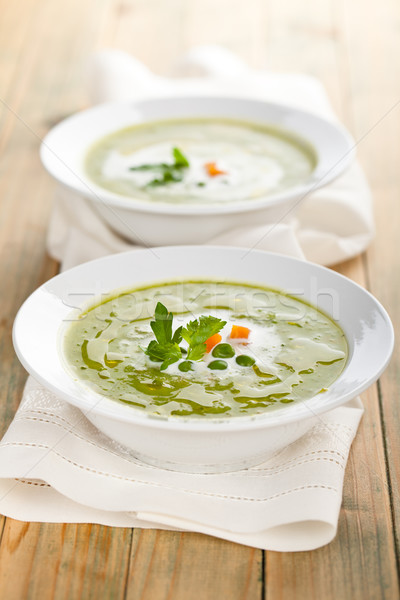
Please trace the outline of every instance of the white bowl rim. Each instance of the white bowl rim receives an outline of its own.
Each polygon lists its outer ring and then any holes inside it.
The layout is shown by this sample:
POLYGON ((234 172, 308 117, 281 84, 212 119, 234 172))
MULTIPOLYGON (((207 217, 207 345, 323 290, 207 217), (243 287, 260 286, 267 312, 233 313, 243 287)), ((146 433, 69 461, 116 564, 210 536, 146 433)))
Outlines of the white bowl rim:
MULTIPOLYGON (((57 395, 82 410, 83 414, 87 414, 92 411, 96 414, 154 429, 166 429, 171 431, 212 432, 242 431, 272 427, 289 424, 299 420, 316 417, 354 399, 380 377, 390 360, 394 346, 394 330, 389 315, 382 305, 369 291, 345 276, 323 266, 279 253, 275 253, 258 250, 251 251, 267 257, 271 256, 283 259, 293 263, 306 263, 316 270, 328 272, 335 279, 344 280, 360 292, 368 296, 379 311, 390 333, 385 352, 380 365, 373 373, 369 373, 362 382, 346 393, 328 402, 322 402, 311 410, 307 405, 308 400, 285 406, 282 410, 270 413, 264 413, 254 416, 242 416, 232 417, 225 420, 208 418, 204 420, 193 418, 185 418, 164 419, 152 416, 130 407, 126 407, 111 399, 96 394, 105 404, 98 406, 82 401, 47 382, 45 378, 33 369, 20 350, 18 342, 18 324, 25 309, 32 297, 46 287, 51 281, 63 277, 64 273, 77 271, 83 266, 100 262, 104 260, 134 253, 136 258, 140 252, 148 253, 151 249, 132 250, 114 255, 103 257, 84 263, 57 275, 43 284, 32 293, 21 306, 15 318, 12 335, 15 351, 20 361, 27 371, 40 383, 57 395), (118 411, 118 407, 125 409, 123 413, 118 411), (291 411, 291 407, 296 407, 296 412, 291 411)), ((234 251, 243 251, 243 248, 232 246, 212 246, 190 245, 188 246, 170 246, 158 247, 157 251, 169 250, 202 249, 234 251)), ((340 380, 347 367, 331 387, 340 380)))
MULTIPOLYGON (((40 146, 40 155, 42 163, 51 176, 67 188, 84 195, 94 201, 117 208, 166 215, 203 215, 245 213, 276 206, 295 199, 300 203, 305 196, 326 185, 335 179, 350 166, 354 158, 356 145, 354 139, 341 123, 324 118, 314 113, 282 103, 232 96, 194 95, 154 97, 143 100, 106 102, 78 112, 66 118, 56 125, 47 133, 40 146), (324 127, 327 134, 338 138, 345 148, 342 156, 325 172, 324 158, 315 153, 317 163, 307 182, 286 189, 281 192, 249 201, 245 200, 218 204, 176 204, 165 202, 152 202, 137 198, 123 196, 109 191, 93 182, 89 177, 78 175, 70 169, 72 177, 79 179, 83 188, 60 179, 55 175, 51 165, 52 160, 57 157, 51 147, 53 137, 62 134, 63 129, 78 119, 84 119, 87 114, 99 113, 114 109, 131 107, 138 109, 143 106, 160 103, 173 103, 179 102, 214 102, 219 104, 240 102, 250 107, 256 105, 275 111, 288 110, 294 115, 308 119, 320 127, 324 127), (318 171, 324 171, 323 175, 318 171)), ((156 119, 144 119, 143 123, 169 119, 162 115, 156 119)), ((249 123, 257 121, 248 116, 249 123)), ((278 125, 276 126, 284 131, 285 127, 278 125)), ((305 141, 311 143, 306 137, 302 136, 305 141)), ((266 119, 265 123, 274 124, 266 119)), ((89 150, 89 145, 84 152, 89 150)), ((105 136, 101 135, 98 140, 105 136)), ((64 163, 65 167, 70 168, 64 163)))

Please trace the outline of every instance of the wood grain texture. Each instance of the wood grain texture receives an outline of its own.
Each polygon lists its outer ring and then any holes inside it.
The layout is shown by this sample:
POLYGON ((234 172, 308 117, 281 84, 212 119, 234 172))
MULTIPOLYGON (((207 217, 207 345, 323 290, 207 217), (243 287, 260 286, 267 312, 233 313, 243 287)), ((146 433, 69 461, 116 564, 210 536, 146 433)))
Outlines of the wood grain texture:
MULTIPOLYGON (((359 151, 375 192, 375 213, 377 228, 377 236, 367 254, 366 269, 370 289, 386 307, 393 321, 397 340, 400 334, 400 241, 399 234, 400 214, 399 193, 400 177, 399 173, 400 155, 400 79, 393 74, 400 72, 400 39, 398 33, 398 24, 400 20, 400 8, 396 2, 388 0, 383 12, 371 1, 363 5, 370 26, 358 32, 358 41, 351 36, 360 2, 345 5, 343 12, 351 78, 351 91, 356 109, 354 116, 356 136, 364 138, 359 146, 359 151), (371 27, 373 23, 379 23, 379 27, 371 27)), ((400 439, 399 435, 400 413, 399 398, 400 380, 400 353, 397 343, 390 365, 380 380, 379 387, 380 403, 388 477, 390 488, 397 549, 397 559, 399 562, 400 532, 400 439)))
MULTIPOLYGON (((365 413, 351 451, 344 482, 343 501, 339 523, 338 534, 332 543, 311 553, 266 553, 266 597, 302 599, 337 598, 345 600, 367 600, 396 598, 398 580, 390 504, 390 492, 385 470, 385 457, 377 386, 372 386, 362 397, 365 408, 365 413)), ((340 265, 336 270, 365 286, 363 260, 359 258, 340 265)))
MULTIPOLYGON (((372 290, 385 304, 398 326, 400 322, 399 279, 400 257, 398 235, 400 211, 398 192, 400 181, 400 77, 400 8, 395 0, 309 0, 305 3, 256 0, 68 0, 0 0, 0 280, 0 380, 0 435, 5 431, 18 405, 26 375, 13 354, 10 331, 17 308, 32 290, 57 272, 57 264, 45 255, 45 237, 54 186, 39 164, 39 140, 58 119, 87 105, 84 64, 91 50, 113 46, 131 52, 157 72, 165 75, 181 53, 193 44, 221 43, 257 68, 305 72, 319 77, 326 87, 335 109, 358 141, 358 154, 375 192, 377 237, 367 255, 338 266, 338 270, 372 290)), ((322 599, 359 600, 399 598, 396 544, 400 545, 400 464, 399 351, 379 383, 363 395, 366 412, 351 453, 344 483, 344 497, 337 537, 330 545, 310 553, 267 553, 197 534, 111 528, 93 525, 28 524, 0 517, 0 597, 8 600, 35 599, 195 600, 219 598, 285 600, 322 599)))
POLYGON ((91 599, 106 598, 123 598, 128 570, 131 533, 130 529, 115 529, 98 525, 52 524, 26 523, 7 519, 0 548, 0 583, 1 597, 10 600, 19 600, 23 598, 38 598, 45 600, 77 598, 91 599))
POLYGON ((134 530, 130 568, 127 592, 127 600, 184 600, 188 599, 207 600, 213 598, 237 598, 243 600, 261 598, 262 586, 262 560, 260 551, 200 534, 159 531, 134 530))
MULTIPOLYGON (((266 553, 266 592, 274 598, 332 598, 355 599, 398 598, 398 575, 391 509, 392 498, 385 463, 385 442, 381 425, 378 386, 373 386, 363 397, 366 411, 351 453, 344 483, 343 503, 337 538, 330 545, 312 553, 286 554, 266 553)), ((357 140, 364 136, 363 143, 368 143, 368 125, 362 130, 357 128, 357 97, 354 93, 351 76, 354 65, 349 50, 349 42, 359 50, 358 61, 362 62, 363 46, 360 39, 363 34, 371 36, 371 28, 359 27, 359 20, 349 28, 346 11, 351 3, 309 2, 307 12, 294 1, 285 3, 284 11, 274 3, 275 12, 272 18, 275 35, 269 42, 270 62, 276 58, 281 69, 286 69, 287 54, 295 55, 299 70, 318 76, 325 85, 335 109, 357 140), (281 34, 290 29, 291 43, 281 34)), ((337 270, 364 286, 369 285, 368 268, 370 253, 365 257, 355 259, 339 266, 337 270)), ((368 174, 370 164, 358 147, 360 159, 368 174)), ((372 153, 378 154, 376 145, 370 145, 369 161, 372 153)), ((352 15, 359 19, 361 3, 352 15)), ((369 63, 364 60, 364 69, 370 69, 369 63)), ((381 239, 378 247, 386 246, 381 239)), ((367 94, 373 91, 369 85, 367 94)))

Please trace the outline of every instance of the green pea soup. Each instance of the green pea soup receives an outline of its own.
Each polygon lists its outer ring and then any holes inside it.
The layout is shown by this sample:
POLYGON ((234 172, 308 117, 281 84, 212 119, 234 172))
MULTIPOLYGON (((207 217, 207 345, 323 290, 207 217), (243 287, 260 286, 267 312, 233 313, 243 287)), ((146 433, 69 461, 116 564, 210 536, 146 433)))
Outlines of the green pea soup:
POLYGON ((111 298, 82 313, 65 331, 63 342, 64 361, 70 374, 83 385, 116 402, 121 402, 154 417, 167 418, 222 418, 248 416, 284 409, 291 404, 301 402, 319 394, 323 395, 344 369, 348 354, 346 338, 339 326, 320 310, 296 298, 276 290, 236 283, 186 281, 166 283, 128 291, 111 298), (198 360, 187 360, 188 345, 183 339, 180 343, 182 356, 163 370, 144 351, 155 336, 151 326, 158 301, 173 313, 173 328, 184 327, 192 320, 211 315, 226 323, 219 333, 222 339, 198 360), (239 339, 230 334, 235 326, 247 328, 249 336, 239 339))
POLYGON ((309 178, 316 164, 315 152, 308 142, 289 132, 265 125, 229 119, 199 118, 195 119, 180 119, 140 124, 117 131, 99 140, 88 151, 85 162, 86 171, 91 180, 108 191, 127 197, 153 202, 164 202, 178 204, 219 204, 260 199, 303 183, 309 178), (171 153, 178 148, 184 163, 174 164, 171 153))

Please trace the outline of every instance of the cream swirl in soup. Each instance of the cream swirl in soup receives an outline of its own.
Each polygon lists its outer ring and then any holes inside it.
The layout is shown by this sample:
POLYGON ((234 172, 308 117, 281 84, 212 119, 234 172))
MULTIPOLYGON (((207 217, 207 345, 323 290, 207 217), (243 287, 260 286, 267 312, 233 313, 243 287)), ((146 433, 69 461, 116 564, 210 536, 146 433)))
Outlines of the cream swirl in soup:
POLYGON ((113 133, 98 141, 89 151, 86 158, 86 169, 90 178, 101 187, 123 196, 156 202, 197 204, 234 202, 264 198, 303 183, 309 178, 315 166, 315 154, 306 141, 286 132, 259 124, 219 119, 182 119, 137 125, 113 133))

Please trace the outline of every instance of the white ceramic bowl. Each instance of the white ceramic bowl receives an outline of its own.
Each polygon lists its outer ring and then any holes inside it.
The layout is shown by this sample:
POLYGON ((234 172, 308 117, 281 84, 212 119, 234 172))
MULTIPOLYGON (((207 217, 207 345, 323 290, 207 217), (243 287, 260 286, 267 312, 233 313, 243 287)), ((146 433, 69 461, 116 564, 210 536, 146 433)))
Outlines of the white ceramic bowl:
POLYGON ((354 155, 354 143, 349 135, 340 125, 325 120, 307 112, 281 105, 247 99, 198 97, 180 98, 176 97, 127 103, 113 103, 101 105, 79 113, 65 120, 52 129, 45 138, 41 147, 41 159, 46 169, 57 181, 80 196, 88 198, 107 223, 116 231, 129 240, 147 245, 182 244, 202 243, 227 230, 240 226, 277 222, 292 217, 301 200, 309 193, 330 182, 350 164, 354 155), (315 150, 317 163, 310 177, 305 183, 264 198, 216 205, 178 205, 165 202, 151 202, 140 199, 128 198, 108 191, 91 181, 84 171, 84 159, 88 149, 93 143, 109 133, 134 124, 170 119, 191 117, 217 117, 237 119, 275 126, 299 136, 308 141, 315 150))
POLYGON ((393 347, 394 338, 391 322, 383 307, 366 291, 348 279, 332 271, 314 264, 279 255, 258 251, 249 252, 238 248, 182 246, 128 252, 103 258, 81 265, 51 279, 32 294, 22 306, 15 321, 13 335, 16 352, 24 367, 48 389, 82 410, 86 417, 108 436, 128 447, 143 461, 169 469, 196 472, 217 472, 233 470, 256 464, 301 436, 317 421, 324 421, 324 413, 355 397, 377 379, 389 361, 393 347), (99 395, 75 381, 63 367, 60 352, 60 334, 73 309, 92 302, 94 298, 120 288, 126 289, 162 281, 182 280, 200 280, 239 281, 282 289, 314 304, 335 318, 346 334, 349 346, 349 358, 346 368, 326 393, 263 415, 209 420, 178 417, 164 419, 148 416, 139 410, 99 395))

